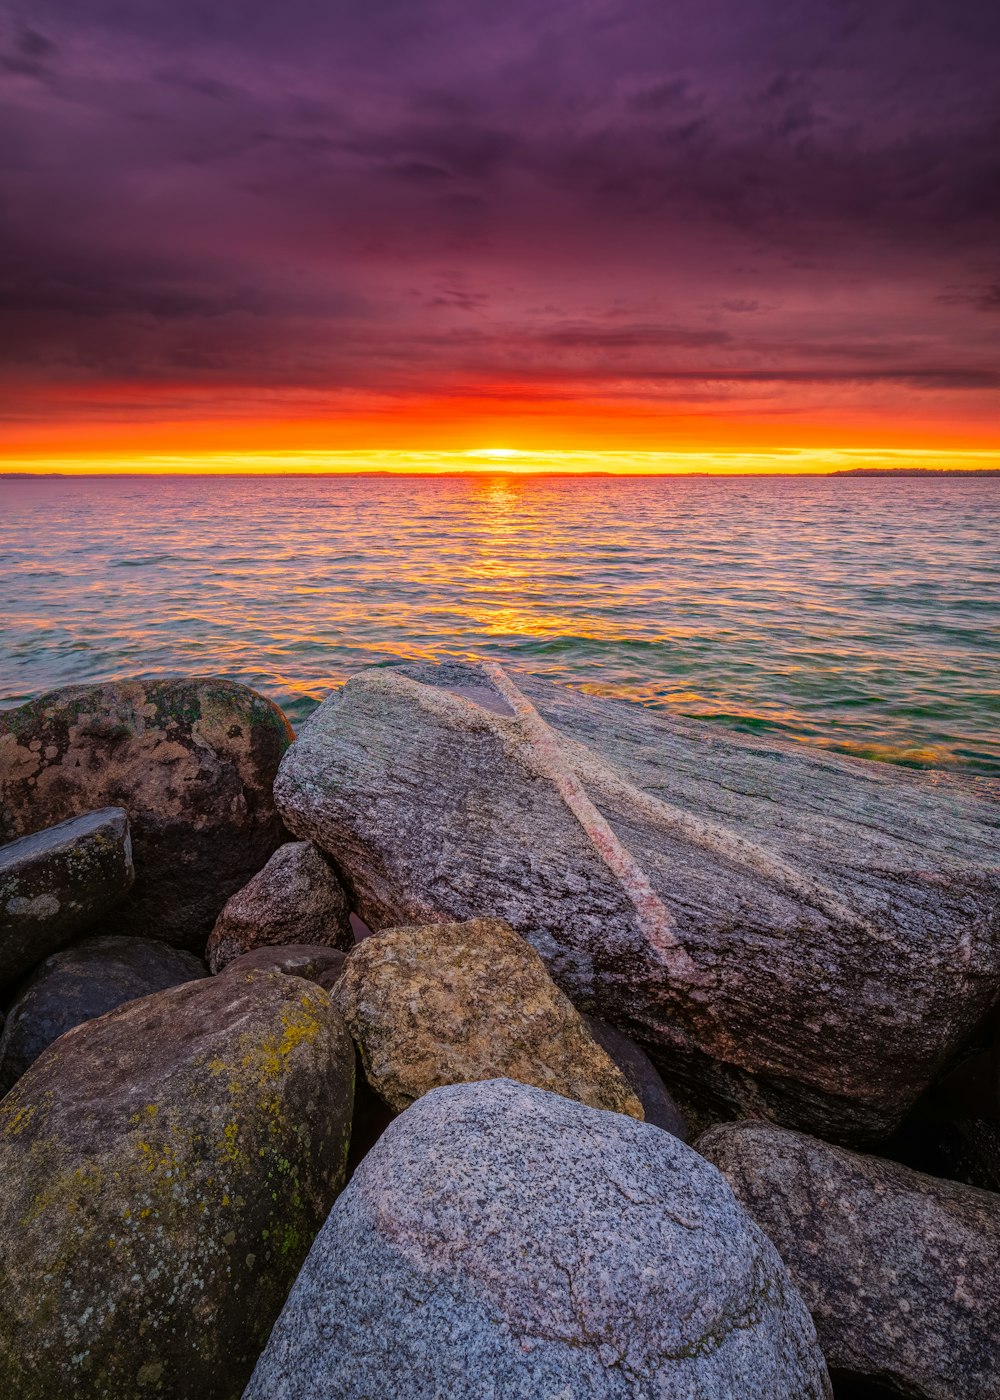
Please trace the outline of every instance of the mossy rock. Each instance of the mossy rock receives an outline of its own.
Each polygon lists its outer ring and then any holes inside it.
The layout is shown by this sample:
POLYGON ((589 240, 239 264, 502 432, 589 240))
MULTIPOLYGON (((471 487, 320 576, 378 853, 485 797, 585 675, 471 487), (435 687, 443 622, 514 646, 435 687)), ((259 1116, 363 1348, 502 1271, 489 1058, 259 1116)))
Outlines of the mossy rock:
POLYGON ((194 981, 141 999, 70 1031, 44 1052, 0 1105, 0 1394, 26 1400, 76 1397, 229 1400, 239 1397, 315 1234, 343 1183, 353 1100, 354 1051, 345 1027, 322 988, 275 972, 194 981))
POLYGON ((275 705, 246 686, 218 678, 138 679, 52 692, 0 716, 0 843, 99 807, 117 805, 128 811, 137 879, 129 896, 102 925, 102 933, 137 933, 202 952, 213 923, 228 897, 256 873, 286 836, 271 795, 277 767, 293 736, 287 719, 275 705))

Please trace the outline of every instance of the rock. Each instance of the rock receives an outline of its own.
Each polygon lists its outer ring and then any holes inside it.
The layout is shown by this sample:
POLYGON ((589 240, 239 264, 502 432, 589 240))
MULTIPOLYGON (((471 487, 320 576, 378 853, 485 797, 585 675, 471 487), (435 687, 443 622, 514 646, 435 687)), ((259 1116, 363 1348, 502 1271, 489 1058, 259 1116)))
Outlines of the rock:
POLYGON ((296 1273, 343 1180, 351 1109, 354 1051, 342 1022, 322 990, 298 978, 261 972, 249 977, 205 978, 144 998, 67 1032, 41 1056, 0 1104, 0 1277, 0 1394, 25 1400, 70 1396, 134 1397, 149 1394, 160 1400, 229 1400, 239 1396, 296 1273))
POLYGON ((724 1172, 740 1202, 771 1238, 811 1310, 828 1364, 848 1374, 881 1383, 904 1394, 943 1400, 994 1400, 1000 1370, 1000 1197, 976 1188, 936 1179, 883 1159, 858 1154, 761 1122, 717 1125, 699 1140, 695 1147, 724 1172))
POLYGON ((391 929, 356 946, 332 995, 359 1049, 368 1083, 397 1113, 438 1085, 506 1077, 544 1088, 588 1104, 642 1118, 642 1106, 621 1071, 589 1034, 581 1016, 553 983, 536 951, 502 922, 484 919, 462 923, 391 929))
POLYGON ((18 708, 0 712, 0 840, 9 840, 99 806, 113 804, 127 809, 138 877, 129 896, 102 925, 102 932, 153 937, 200 952, 224 901, 258 871, 285 836, 271 792, 278 763, 293 734, 279 708, 243 685, 209 676, 183 679, 142 679, 52 692, 18 708))
POLYGON ((125 896, 135 879, 128 819, 125 811, 114 806, 73 818, 0 847, 0 986, 6 985, 92 925, 125 896))
POLYGON ((483 1397, 585 1397, 642 1400, 681 1395, 732 1400, 802 1400, 831 1394, 812 1324, 775 1251, 740 1209, 721 1177, 678 1139, 622 1115, 604 1113, 507 1079, 437 1088, 395 1121, 365 1159, 320 1232, 250 1382, 244 1400, 357 1400, 377 1394, 383 1400, 479 1400, 483 1397))
POLYGON ((283 946, 257 948, 227 963, 223 969, 225 973, 243 974, 256 971, 278 972, 304 978, 328 989, 332 987, 342 974, 348 955, 345 951, 316 945, 288 944, 283 946))
POLYGON ((584 1021, 593 1038, 605 1051, 622 1072, 642 1104, 645 1121, 673 1134, 683 1141, 687 1138, 685 1119, 649 1058, 634 1041, 613 1027, 595 1017, 585 1016, 584 1021))
POLYGON ((349 905, 341 883, 323 855, 310 842, 293 842, 282 845, 248 884, 231 896, 220 914, 210 936, 206 955, 211 970, 217 974, 230 961, 255 948, 287 944, 313 944, 348 950, 354 946, 349 905))
POLYGON ((499 916, 535 945, 573 1003, 624 1029, 663 1067, 682 1098, 709 1102, 720 1116, 760 1114, 848 1141, 887 1134, 1000 992, 1000 873, 997 866, 997 783, 893 767, 687 721, 622 701, 603 700, 519 674, 516 684, 498 667, 449 664, 370 669, 354 677, 316 711, 282 763, 274 792, 289 829, 334 854, 357 911, 375 932, 392 926, 499 916))
POLYGON ((86 940, 47 958, 19 990, 9 1012, 0 1042, 0 1091, 6 1092, 53 1041, 74 1026, 100 1016, 129 1001, 208 975, 202 962, 192 954, 159 941, 120 936, 96 937, 86 940))

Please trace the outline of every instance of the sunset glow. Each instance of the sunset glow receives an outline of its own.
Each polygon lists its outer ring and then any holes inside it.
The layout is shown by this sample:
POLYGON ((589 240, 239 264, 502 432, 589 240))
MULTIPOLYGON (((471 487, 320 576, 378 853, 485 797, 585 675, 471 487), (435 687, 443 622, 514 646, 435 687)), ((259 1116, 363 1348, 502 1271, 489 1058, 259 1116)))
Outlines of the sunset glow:
POLYGON ((195 3, 133 7, 50 0, 39 13, 0 21, 0 147, 6 197, 0 223, 0 468, 19 471, 204 470, 473 470, 503 463, 511 470, 822 471, 845 457, 949 466, 998 463, 1000 424, 993 24, 988 7, 918 9, 903 23, 890 6, 846 13, 842 4, 660 6, 484 4, 224 6, 211 18, 195 3))

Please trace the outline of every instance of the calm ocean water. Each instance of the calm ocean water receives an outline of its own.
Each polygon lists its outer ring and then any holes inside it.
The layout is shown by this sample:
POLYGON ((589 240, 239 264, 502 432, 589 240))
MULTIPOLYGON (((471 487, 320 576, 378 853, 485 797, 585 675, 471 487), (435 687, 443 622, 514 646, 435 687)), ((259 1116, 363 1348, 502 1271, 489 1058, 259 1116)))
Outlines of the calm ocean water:
POLYGON ((312 478, 77 478, 0 481, 0 704, 10 705, 53 687, 140 673, 214 672, 248 681, 300 719, 337 683, 359 667, 400 657, 488 656, 578 687, 752 730, 773 732, 865 756, 984 773, 1000 773, 1000 479, 357 477, 312 478))

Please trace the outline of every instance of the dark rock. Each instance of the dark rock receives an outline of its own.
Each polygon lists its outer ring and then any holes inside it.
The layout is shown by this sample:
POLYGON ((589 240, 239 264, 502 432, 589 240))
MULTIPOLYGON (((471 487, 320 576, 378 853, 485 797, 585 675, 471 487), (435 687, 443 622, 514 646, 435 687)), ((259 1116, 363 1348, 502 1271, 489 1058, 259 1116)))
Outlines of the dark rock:
POLYGON ((231 896, 217 919, 209 939, 206 954, 210 969, 216 973, 230 962, 253 949, 286 944, 312 944, 347 950, 354 946, 348 901, 341 883, 323 855, 310 842, 291 842, 281 846, 248 884, 231 896))
POLYGON ((304 978, 328 989, 340 978, 348 956, 348 952, 324 946, 297 944, 287 944, 281 946, 257 948, 227 963, 223 970, 226 974, 244 974, 257 971, 279 972, 304 978))
POLYGON ((741 1203, 772 1239, 811 1311, 830 1368, 931 1400, 994 1400, 1000 1368, 1000 1196, 918 1173, 894 1162, 854 1153, 758 1121, 719 1125, 700 1138, 695 1147, 723 1171, 741 1203))
POLYGON ((356 946, 332 995, 361 1054, 367 1082, 397 1113, 438 1085, 506 1077, 559 1093, 596 1107, 642 1117, 642 1107, 625 1076, 590 1035, 580 1014, 552 981, 539 954, 501 921, 483 919, 461 923, 390 929, 356 946))
POLYGON ((129 1001, 207 975, 204 964, 192 954, 159 941, 120 936, 90 938, 46 959, 18 991, 0 1038, 0 1091, 6 1092, 53 1041, 74 1026, 100 1016, 129 1001))
POLYGON ((848 1141, 889 1134, 1000 993, 1000 875, 996 863, 996 783, 851 759, 804 745, 751 737, 518 675, 516 684, 498 667, 451 664, 367 669, 318 708, 282 763, 274 793, 290 830, 334 855, 359 915, 376 933, 390 926, 498 917, 534 944, 573 1003, 620 1027, 643 1046, 681 1097, 704 1100, 722 1117, 758 1113, 848 1141))
POLYGON ((125 896, 135 879, 128 819, 124 809, 111 807, 73 818, 0 847, 0 986, 6 985, 95 923, 125 896))
POLYGON ((807 1311, 770 1243, 740 1208, 720 1175, 677 1138, 641 1123, 506 1079, 433 1089, 392 1123, 362 1163, 318 1236, 253 1375, 244 1400, 364 1400, 480 1400, 484 1397, 610 1400, 687 1396, 717 1400, 809 1400, 830 1395, 827 1373, 807 1311))
POLYGON ((154 1395, 160 1400, 230 1400, 239 1396, 296 1273, 344 1178, 355 1053, 345 1028, 322 989, 295 977, 257 972, 251 977, 204 978, 139 1000, 69 1031, 45 1051, 0 1104, 0 1394, 23 1400, 154 1395))
POLYGON ((643 1107, 645 1120, 685 1141, 687 1137, 685 1120, 650 1059, 635 1042, 614 1027, 592 1016, 585 1016, 584 1020, 592 1036, 618 1066, 629 1082, 643 1107))
POLYGON ((0 840, 10 840, 98 806, 114 804, 129 812, 137 879, 127 899, 101 924, 104 932, 154 937, 201 952, 220 908, 263 864, 286 836, 270 792, 278 763, 293 734, 279 708, 243 685, 212 677, 177 679, 142 679, 53 692, 18 708, 0 713, 0 840))

